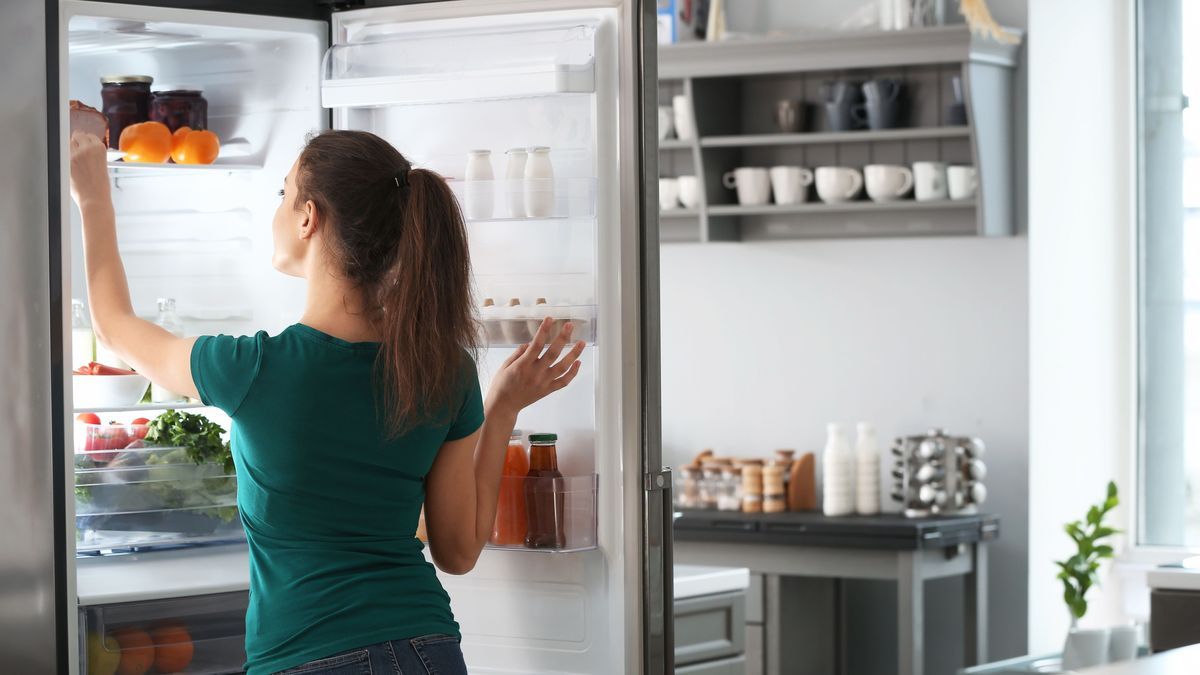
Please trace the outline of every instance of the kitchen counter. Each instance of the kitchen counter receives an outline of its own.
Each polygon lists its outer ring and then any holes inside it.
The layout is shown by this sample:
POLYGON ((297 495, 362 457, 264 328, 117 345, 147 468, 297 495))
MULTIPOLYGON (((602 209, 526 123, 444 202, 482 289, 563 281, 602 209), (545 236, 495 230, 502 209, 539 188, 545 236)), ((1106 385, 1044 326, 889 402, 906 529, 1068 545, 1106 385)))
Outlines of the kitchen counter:
POLYGON ((749 587, 750 577, 748 568, 735 568, 694 565, 675 565, 673 582, 674 596, 676 600, 714 594, 744 591, 749 587))
POLYGON ((1076 671, 1080 675, 1179 675, 1200 673, 1200 645, 1191 645, 1153 655, 1132 661, 1105 665, 1076 671))

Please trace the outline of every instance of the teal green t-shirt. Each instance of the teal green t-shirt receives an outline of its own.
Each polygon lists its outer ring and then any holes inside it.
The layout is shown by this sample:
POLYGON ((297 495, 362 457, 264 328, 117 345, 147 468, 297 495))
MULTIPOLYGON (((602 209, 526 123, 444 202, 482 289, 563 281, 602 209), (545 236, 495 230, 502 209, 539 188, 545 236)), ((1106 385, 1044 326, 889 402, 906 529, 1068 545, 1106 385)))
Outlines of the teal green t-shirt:
POLYGON ((374 364, 378 343, 350 343, 297 323, 273 337, 261 332, 251 337, 207 336, 198 338, 191 353, 191 372, 202 401, 228 413, 232 419, 231 441, 238 482, 238 505, 249 548, 250 590, 246 626, 247 672, 252 675, 275 672, 356 647, 431 634, 460 635, 446 595, 415 534, 424 497, 424 481, 442 443, 471 435, 483 422, 483 409, 477 375, 465 373, 460 405, 439 415, 439 425, 418 426, 397 439, 388 439, 375 402, 374 364))

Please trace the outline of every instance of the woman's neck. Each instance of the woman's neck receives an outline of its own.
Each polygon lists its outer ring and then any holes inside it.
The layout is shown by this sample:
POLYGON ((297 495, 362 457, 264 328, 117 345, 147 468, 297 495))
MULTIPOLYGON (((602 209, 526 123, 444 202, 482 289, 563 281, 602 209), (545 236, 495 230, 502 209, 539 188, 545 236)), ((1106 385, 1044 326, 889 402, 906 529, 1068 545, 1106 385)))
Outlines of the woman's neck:
POLYGON ((300 321, 305 325, 337 338, 350 342, 378 342, 382 338, 366 311, 362 292, 343 279, 335 277, 323 270, 308 275, 308 283, 305 309, 300 321))

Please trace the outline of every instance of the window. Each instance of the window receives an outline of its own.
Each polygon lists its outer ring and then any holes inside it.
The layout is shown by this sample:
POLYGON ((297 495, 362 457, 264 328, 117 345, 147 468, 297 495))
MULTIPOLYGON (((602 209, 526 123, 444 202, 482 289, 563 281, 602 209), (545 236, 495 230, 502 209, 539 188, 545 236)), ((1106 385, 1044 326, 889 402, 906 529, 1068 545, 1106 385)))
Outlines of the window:
POLYGON ((1200 111, 1188 105, 1187 92, 1200 95, 1200 0, 1140 0, 1138 16, 1139 346, 1139 432, 1137 528, 1139 545, 1200 548, 1200 111))

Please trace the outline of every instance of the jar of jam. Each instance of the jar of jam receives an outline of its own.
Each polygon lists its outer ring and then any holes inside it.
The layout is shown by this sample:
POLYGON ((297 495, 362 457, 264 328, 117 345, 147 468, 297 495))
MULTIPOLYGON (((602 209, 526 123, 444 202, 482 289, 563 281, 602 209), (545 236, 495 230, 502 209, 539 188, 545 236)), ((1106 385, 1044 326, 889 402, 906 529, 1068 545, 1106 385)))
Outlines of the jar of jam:
POLYGON ((193 130, 207 130, 207 103, 198 87, 191 85, 164 85, 155 89, 150 105, 149 119, 165 124, 172 133, 185 126, 193 130))
POLYGON ((140 75, 113 75, 101 77, 102 112, 108 117, 109 131, 109 148, 119 148, 119 141, 122 130, 128 126, 149 120, 152 77, 140 75))

